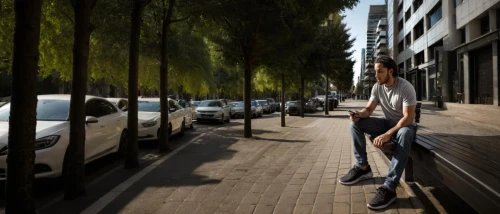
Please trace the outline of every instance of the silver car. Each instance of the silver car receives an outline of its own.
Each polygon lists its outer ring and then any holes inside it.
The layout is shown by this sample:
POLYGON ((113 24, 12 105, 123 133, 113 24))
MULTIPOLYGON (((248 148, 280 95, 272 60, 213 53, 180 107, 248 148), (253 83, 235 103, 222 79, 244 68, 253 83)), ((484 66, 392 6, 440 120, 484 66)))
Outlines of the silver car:
POLYGON ((205 100, 207 101, 202 101, 196 109, 197 119, 198 122, 205 121, 218 121, 222 123, 226 122, 230 122, 231 110, 230 106, 225 104, 223 101, 217 100, 205 100))
MULTIPOLYGON (((253 118, 260 117, 262 117, 264 113, 264 109, 262 107, 259 103, 255 101, 251 101, 251 114, 253 118)), ((244 116, 244 102, 242 101, 235 106, 237 107, 233 107, 234 112, 233 116, 236 118, 243 118, 244 116)))

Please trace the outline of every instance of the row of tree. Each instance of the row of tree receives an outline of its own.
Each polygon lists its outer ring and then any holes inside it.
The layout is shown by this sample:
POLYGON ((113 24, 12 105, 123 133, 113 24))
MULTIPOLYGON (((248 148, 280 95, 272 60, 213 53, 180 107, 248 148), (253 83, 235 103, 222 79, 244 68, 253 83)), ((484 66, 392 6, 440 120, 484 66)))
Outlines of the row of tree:
MULTIPOLYGON (((135 168, 139 165, 137 147, 137 100, 139 88, 159 89, 161 106, 161 129, 168 130, 168 89, 179 89, 195 94, 207 93, 214 88, 218 90, 242 91, 245 104, 244 137, 252 137, 250 104, 253 80, 265 80, 259 87, 263 90, 271 88, 281 92, 281 97, 285 97, 285 88, 300 88, 302 98, 306 84, 326 77, 326 87, 330 79, 341 90, 348 90, 352 85, 352 40, 339 12, 345 9, 352 8, 359 0, 250 0, 132 0, 128 1, 116 0, 0 0, 0 71, 12 73, 11 115, 9 122, 8 165, 6 189, 7 198, 6 213, 34 213, 33 189, 34 173, 36 112, 37 98, 36 87, 38 75, 46 76, 57 70, 62 78, 71 81, 70 126, 70 142, 64 158, 65 199, 72 199, 84 193, 85 96, 88 80, 105 80, 128 89, 129 106, 128 117, 128 138, 125 168, 135 168), (214 87, 221 70, 236 81, 229 81, 221 87, 214 87)), ((158 149, 164 151, 169 150, 168 131, 161 131, 158 149)), ((282 109, 282 126, 286 125, 282 109)))

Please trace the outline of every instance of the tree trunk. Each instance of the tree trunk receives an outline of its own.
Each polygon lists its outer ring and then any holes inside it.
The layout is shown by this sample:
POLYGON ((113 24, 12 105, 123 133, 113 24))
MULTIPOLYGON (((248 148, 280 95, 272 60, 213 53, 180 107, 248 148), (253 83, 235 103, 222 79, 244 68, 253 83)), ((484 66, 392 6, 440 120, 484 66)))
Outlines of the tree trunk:
POLYGON ((326 75, 326 83, 325 94, 325 98, 324 107, 325 115, 329 115, 329 109, 327 108, 329 108, 328 104, 329 105, 328 99, 329 91, 329 82, 328 75, 326 75))
POLYGON ((85 143, 85 120, 86 116, 85 105, 85 97, 87 89, 88 70, 89 48, 90 35, 93 29, 90 19, 92 10, 96 0, 92 1, 76 1, 74 6, 75 18, 74 44, 73 51, 73 64, 72 83, 70 107, 70 141, 64 159, 63 169, 64 175, 64 188, 65 199, 73 199, 81 195, 85 192, 85 178, 84 165, 85 143))
POLYGON ((12 89, 9 125, 8 150, 7 161, 6 195, 6 213, 35 213, 34 193, 33 189, 34 179, 35 146, 36 126, 37 88, 38 63, 39 59, 40 24, 42 1, 36 0, 19 0, 15 2, 15 26, 13 56, 12 69, 12 89))
POLYGON ((251 109, 251 83, 252 62, 251 49, 247 48, 244 51, 245 57, 244 55, 245 60, 244 79, 244 137, 247 138, 252 138, 251 121, 252 114, 251 109))
POLYGON ((300 95, 300 100, 301 104, 300 115, 303 119, 304 117, 305 106, 304 95, 305 81, 303 75, 301 75, 301 79, 300 80, 301 84, 300 95))
POLYGON ((130 169, 139 167, 138 154, 138 83, 139 61, 139 47, 142 19, 142 15, 145 5, 143 0, 133 0, 133 8, 131 14, 131 32, 130 36, 129 59, 129 68, 128 91, 129 96, 128 100, 129 104, 127 114, 128 112, 128 121, 127 125, 128 129, 128 137, 126 146, 127 146, 126 150, 124 168, 130 169))
POLYGON ((159 145, 159 151, 169 151, 169 129, 168 118, 169 114, 168 97, 168 58, 167 54, 168 48, 168 43, 170 23, 172 15, 174 4, 175 6, 175 0, 170 0, 166 13, 165 19, 163 20, 162 31, 161 57, 160 74, 160 97, 161 119, 159 145))
POLYGON ((286 127, 285 120, 285 114, 286 116, 285 107, 285 76, 283 72, 281 75, 281 102, 280 100, 281 104, 280 106, 281 110, 280 114, 281 116, 281 127, 286 127))

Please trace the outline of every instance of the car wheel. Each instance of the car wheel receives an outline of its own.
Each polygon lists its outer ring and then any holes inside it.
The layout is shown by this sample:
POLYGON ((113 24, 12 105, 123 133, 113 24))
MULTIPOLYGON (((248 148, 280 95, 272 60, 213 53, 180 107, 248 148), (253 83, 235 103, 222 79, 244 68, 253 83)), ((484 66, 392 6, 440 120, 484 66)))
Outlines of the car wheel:
POLYGON ((182 136, 185 134, 185 127, 186 129, 185 125, 185 121, 184 119, 181 125, 181 129, 179 135, 182 136))
POLYGON ((126 130, 123 130, 121 135, 120 138, 119 146, 118 150, 118 154, 121 156, 125 156, 127 148, 128 140, 128 135, 126 130))

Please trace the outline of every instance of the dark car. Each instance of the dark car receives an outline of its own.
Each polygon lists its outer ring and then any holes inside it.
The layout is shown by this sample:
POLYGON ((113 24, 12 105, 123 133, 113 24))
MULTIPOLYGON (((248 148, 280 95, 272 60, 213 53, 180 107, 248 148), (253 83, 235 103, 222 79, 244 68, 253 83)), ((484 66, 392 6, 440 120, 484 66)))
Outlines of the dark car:
POLYGON ((295 115, 300 115, 301 102, 299 101, 291 101, 287 102, 287 112, 290 116, 295 115))
POLYGON ((267 100, 271 107, 271 113, 273 113, 277 111, 280 111, 278 110, 279 108, 279 103, 277 102, 272 98, 268 98, 265 100, 267 100))

